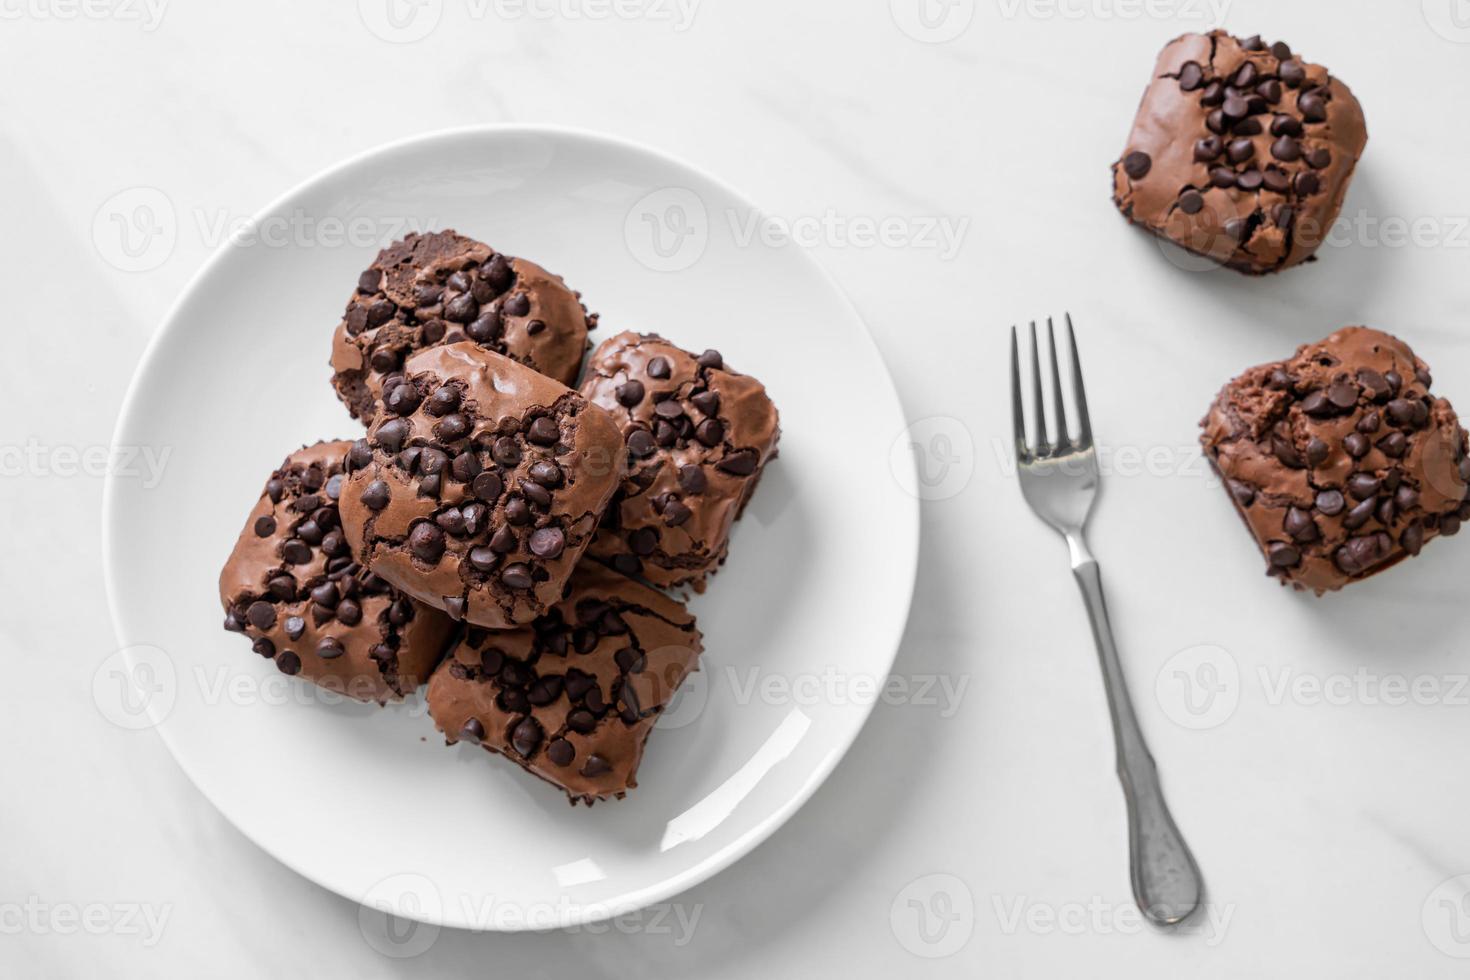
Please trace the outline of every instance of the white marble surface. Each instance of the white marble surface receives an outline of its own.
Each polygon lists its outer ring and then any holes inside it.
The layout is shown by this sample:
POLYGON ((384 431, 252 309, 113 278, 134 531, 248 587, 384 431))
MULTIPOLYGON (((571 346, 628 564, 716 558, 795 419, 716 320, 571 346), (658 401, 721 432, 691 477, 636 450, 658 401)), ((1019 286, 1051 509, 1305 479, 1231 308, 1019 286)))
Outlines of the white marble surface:
MULTIPOLYGON (((0 564, 0 639, 11 674, 0 716, 6 751, 0 849, 0 972, 8 976, 507 975, 891 976, 1463 976, 1470 956, 1470 908, 1455 877, 1470 872, 1464 745, 1470 742, 1470 653, 1461 639, 1468 546, 1444 541, 1391 575, 1320 603, 1275 589, 1192 452, 1195 420, 1226 376, 1347 323, 1373 322, 1412 341, 1449 397, 1470 401, 1470 276, 1470 135, 1457 116, 1470 92, 1470 12, 1460 0, 1225 3, 1226 27, 1286 39, 1348 80, 1365 104, 1373 141, 1346 206, 1351 223, 1318 264, 1264 282, 1182 269, 1112 213, 1106 179, 1158 46, 1214 19, 1205 0, 953 0, 923 27, 916 2, 424 1, 395 35, 378 0, 320 5, 270 2, 6 0, 0 3, 0 253, 8 346, 0 508, 10 559, 0 564), (912 693, 934 681, 936 694, 881 704, 849 757, 803 811, 749 858, 652 915, 607 930, 533 935, 413 934, 395 947, 354 905, 303 881, 257 849, 202 800, 153 733, 123 733, 97 709, 92 677, 116 647, 101 595, 98 465, 132 367, 171 301, 230 226, 324 166, 383 142, 432 129, 484 121, 559 122, 639 139, 714 172, 799 229, 818 229, 812 247, 856 301, 890 363, 919 439, 952 466, 925 504, 922 569, 896 676, 912 693), (1172 800, 1210 884, 1211 914, 1182 936, 1142 928, 1128 898, 1122 811, 1090 637, 1058 544, 1026 513, 1005 463, 1004 330, 1015 320, 1066 309, 1078 316, 1097 423, 1113 454, 1094 534, 1135 696, 1172 800), (172 233, 129 256, 113 216, 172 233), (896 238, 864 245, 862 223, 885 223, 896 238), (953 251, 929 227, 958 232, 953 251)), ((479 847, 471 818, 445 813, 446 825, 479 847)))

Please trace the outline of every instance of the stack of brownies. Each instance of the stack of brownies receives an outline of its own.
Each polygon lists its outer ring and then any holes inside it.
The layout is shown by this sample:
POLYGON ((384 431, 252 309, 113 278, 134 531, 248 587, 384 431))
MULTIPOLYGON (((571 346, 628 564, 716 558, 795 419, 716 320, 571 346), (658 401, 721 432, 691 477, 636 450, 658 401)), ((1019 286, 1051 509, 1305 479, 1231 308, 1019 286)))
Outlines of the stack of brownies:
POLYGON ((716 350, 692 354, 657 336, 621 332, 582 360, 596 319, 558 276, 451 231, 410 237, 383 250, 360 278, 332 343, 333 386, 368 433, 355 441, 322 442, 291 454, 269 478, 220 577, 226 629, 246 634, 280 670, 366 702, 400 701, 426 682, 429 713, 450 744, 464 739, 506 757, 560 788, 575 802, 620 797, 633 785, 649 731, 703 651, 701 634, 683 604, 659 589, 702 588, 726 557, 729 535, 780 439, 777 411, 760 383, 727 367, 716 350))

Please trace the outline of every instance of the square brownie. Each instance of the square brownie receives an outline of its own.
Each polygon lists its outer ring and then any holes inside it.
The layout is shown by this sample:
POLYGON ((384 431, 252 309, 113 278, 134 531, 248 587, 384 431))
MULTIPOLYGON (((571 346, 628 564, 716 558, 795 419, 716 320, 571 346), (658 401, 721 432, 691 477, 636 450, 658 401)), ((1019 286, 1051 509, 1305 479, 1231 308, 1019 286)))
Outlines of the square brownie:
POLYGON ((513 627, 541 617, 558 598, 575 565, 590 542, 622 476, 625 448, 613 418, 574 391, 524 365, 468 342, 430 348, 409 358, 402 373, 385 377, 382 406, 366 437, 351 446, 341 510, 348 543, 360 562, 405 592, 459 620, 493 628, 513 627))
POLYGON ((490 351, 505 355, 569 386, 575 383, 595 319, 563 280, 530 261, 499 253, 489 246, 449 230, 425 234, 412 234, 382 250, 362 275, 333 337, 333 385, 352 415, 370 424, 383 391, 383 379, 402 370, 405 359, 417 351, 437 345, 471 341, 490 351))
POLYGON ((226 613, 225 628, 251 637, 255 653, 273 660, 278 669, 359 701, 383 703, 401 699, 422 685, 443 655, 454 625, 442 612, 415 602, 353 560, 340 526, 338 502, 343 481, 343 462, 351 442, 322 442, 291 454, 267 481, 219 578, 219 593, 226 613))
POLYGON ((731 369, 717 350, 694 355, 657 336, 624 332, 605 341, 590 356, 581 389, 588 401, 607 410, 621 427, 629 449, 628 474, 588 553, 626 574, 639 575, 659 587, 702 586, 705 578, 725 560, 731 529, 755 490, 766 464, 775 456, 780 434, 778 413, 761 382, 731 369))
POLYGON ((1295 56, 1284 42, 1268 45, 1258 37, 1241 39, 1216 31, 1182 36, 1163 48, 1141 103, 1123 156, 1113 166, 1114 202, 1128 220, 1180 246, 1247 274, 1268 274, 1309 260, 1330 232, 1367 139, 1362 108, 1347 86, 1322 67, 1295 56))
POLYGON ((507 632, 469 628, 429 683, 427 698, 430 714, 450 745, 465 740, 507 758, 566 792, 572 804, 621 797, 634 785, 647 739, 658 717, 697 662, 703 642, 692 616, 674 599, 588 561, 576 570, 561 600, 529 626, 507 632))
POLYGON ((1226 385, 1203 421, 1202 445, 1268 562, 1268 573, 1293 586, 1323 594, 1382 571, 1419 552, 1434 537, 1455 535, 1470 514, 1470 468, 1466 434, 1449 402, 1431 394, 1431 372, 1402 341, 1376 330, 1352 326, 1298 350, 1290 360, 1257 366, 1226 385))

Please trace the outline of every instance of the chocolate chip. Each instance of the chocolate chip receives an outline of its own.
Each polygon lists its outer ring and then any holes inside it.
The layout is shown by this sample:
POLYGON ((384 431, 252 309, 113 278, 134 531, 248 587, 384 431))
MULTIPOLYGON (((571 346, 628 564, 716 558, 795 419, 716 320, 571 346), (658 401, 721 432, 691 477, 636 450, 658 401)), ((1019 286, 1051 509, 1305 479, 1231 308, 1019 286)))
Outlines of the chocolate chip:
POLYGON ((1297 193, 1304 197, 1316 194, 1320 189, 1320 180, 1314 173, 1305 172, 1297 175, 1294 180, 1293 185, 1297 193))
POLYGON ((707 349, 695 359, 699 367, 706 369, 721 369, 723 366, 723 360, 721 352, 715 349, 707 349))
POLYGON ((521 481, 518 487, 519 491, 528 501, 542 508, 550 507, 552 500, 552 496, 548 490, 536 481, 527 479, 521 481))
POLYGON ((1313 467, 1318 466, 1328 458, 1330 451, 1328 444, 1314 435, 1308 442, 1305 451, 1307 462, 1313 467))
POLYGON ((378 300, 369 306, 366 313, 366 327, 375 328, 389 322, 397 311, 395 304, 387 300, 378 300))
POLYGON ((1216 135, 1196 141, 1194 152, 1194 159, 1198 162, 1209 162, 1218 158, 1224 151, 1223 141, 1216 135))
POLYGON ((1319 389, 1310 393, 1301 401, 1299 406, 1302 412, 1313 417, 1326 417, 1333 414, 1334 408, 1327 393, 1319 389))
POLYGON ((1202 85, 1204 77, 1203 69, 1197 62, 1189 61, 1182 67, 1179 77, 1179 85, 1182 90, 1188 92, 1196 90, 1202 85))
POLYGON ((660 356, 656 356, 649 361, 647 367, 647 374, 654 379, 667 379, 671 373, 671 366, 669 361, 666 357, 660 356))
POLYGON ((610 764, 600 755, 592 754, 582 768, 581 775, 589 778, 603 775, 612 771, 610 764))
POLYGON ((388 484, 382 480, 377 480, 370 483, 363 491, 360 498, 364 506, 375 512, 383 510, 390 503, 391 492, 388 484))
POLYGON ((687 493, 701 493, 707 488, 707 479, 702 469, 698 465, 689 464, 679 467, 678 479, 680 487, 687 493))
POLYGON ((1300 97, 1298 101, 1298 108, 1307 123, 1317 123, 1326 121, 1327 113, 1325 101, 1315 92, 1308 92, 1300 97))
POLYGON ((480 315, 465 327, 465 333, 471 339, 481 344, 492 344, 500 340, 503 332, 503 324, 500 311, 493 306, 482 311, 480 315))
POLYGON ((1237 88, 1244 89, 1250 88, 1257 80, 1259 74, 1254 62, 1246 61, 1236 72, 1233 78, 1233 83, 1237 88))
POLYGON ((1271 166, 1264 173, 1264 184, 1267 189, 1275 193, 1284 193, 1290 188, 1291 180, 1284 172, 1271 166))
POLYGON ((1326 516, 1335 516, 1341 513, 1346 507, 1346 502, 1342 492, 1335 490, 1326 490, 1318 493, 1315 499, 1315 506, 1318 511, 1326 516))
POLYGON ((1328 400, 1338 409, 1344 411, 1352 409, 1356 404, 1360 391, 1358 387, 1349 381, 1341 380, 1332 384, 1327 391, 1328 400))
POLYGON ((474 568, 482 572, 490 572, 499 564, 499 557, 490 547, 478 546, 470 550, 468 557, 471 564, 474 568))
POLYGON ((1376 496, 1382 486, 1382 480, 1368 473, 1355 473, 1348 479, 1346 488, 1350 496, 1358 500, 1366 500, 1376 496))
POLYGON ((1300 159, 1301 153, 1300 145, 1293 137, 1281 136, 1271 145, 1271 152, 1274 157, 1285 162, 1294 162, 1300 159))
POLYGON ((460 509, 452 507, 435 516, 435 523, 447 533, 457 536, 462 536, 465 532, 465 521, 463 513, 460 509))
POLYGON ((407 416, 416 411, 422 400, 416 387, 409 383, 405 382, 397 385, 390 389, 385 396, 384 403, 389 411, 398 416, 407 416))
POLYGON ((754 450, 746 449, 741 449, 728 454, 717 463, 717 468, 724 472, 738 476, 748 476, 755 472, 758 461, 758 456, 754 450))
POLYGON ((1367 435, 1371 435, 1377 432, 1381 427, 1381 415, 1376 411, 1370 411, 1360 418, 1355 427, 1357 432, 1367 435))
POLYGON ((1354 459, 1360 459, 1367 455, 1371 448, 1369 440, 1362 433, 1354 432, 1343 438, 1343 449, 1354 459))
POLYGON ((547 748, 547 758, 555 765, 564 767, 570 765, 575 757, 575 749, 571 742, 565 739, 559 738, 552 741, 547 748))
POLYGON ((526 437, 530 442, 544 446, 555 445, 560 437, 560 430, 556 421, 548 416, 540 416, 533 421, 527 431, 526 437))
POLYGON ((701 422, 696 429, 696 437, 701 444, 712 448, 718 446, 724 439, 724 426, 718 419, 710 418, 701 422))
POLYGON ((522 563, 514 563, 505 567, 500 574, 501 581, 510 588, 520 590, 530 590, 534 584, 534 580, 529 567, 522 563))
POLYGON ((485 730, 481 722, 475 718, 471 718, 466 721, 462 727, 458 737, 463 740, 478 743, 482 741, 485 734, 485 730))
POLYGON ((627 447, 636 457, 645 458, 657 451, 657 446, 651 434, 646 429, 637 429, 627 436, 627 447))
POLYGON ((276 614, 275 609, 270 603, 262 601, 256 601, 251 603, 246 612, 246 618, 252 626, 263 631, 271 629, 276 624, 276 614))
POLYGON ((404 418, 394 418, 383 423, 377 430, 376 437, 378 444, 386 451, 390 453, 397 453, 403 446, 408 436, 409 430, 409 424, 404 418))
POLYGON ((479 458, 473 452, 465 451, 455 456, 451 465, 451 473, 455 480, 461 483, 471 483, 481 472, 483 468, 479 458))
POLYGON ((1282 137, 1299 137, 1303 132, 1302 123, 1293 116, 1279 114, 1274 117, 1270 131, 1273 136, 1282 137))
POLYGON ((506 502, 503 512, 506 519, 510 524, 517 526, 525 526, 531 522, 532 516, 529 506, 525 500, 518 496, 512 496, 506 502))
POLYGON ((287 637, 293 641, 298 639, 304 634, 306 626, 304 619, 298 616, 290 616, 284 622, 284 627, 287 637))
POLYGON ((287 650, 281 653, 276 660, 276 666, 281 673, 291 676, 298 674, 301 668, 301 662, 299 656, 292 651, 287 650))
POLYGON ((565 544, 565 536, 563 531, 556 527, 544 527, 533 532, 528 543, 529 550, 538 557, 548 560, 558 557, 563 551, 565 544))
POLYGON ((1306 159, 1309 165, 1315 169, 1325 169, 1330 166, 1332 159, 1332 155, 1329 149, 1323 148, 1318 148, 1312 150, 1306 154, 1306 159))
POLYGON ((1240 507, 1247 508, 1253 504, 1256 498, 1256 490, 1248 484, 1237 480, 1228 480, 1227 485, 1230 493, 1240 507))
POLYGON ((531 303, 529 297, 523 293, 516 293, 504 302, 504 311, 507 315, 515 317, 523 317, 529 314, 531 310, 531 303))
POLYGON ((514 552, 519 547, 519 539, 511 526, 503 525, 491 536, 489 546, 492 551, 499 554, 508 554, 514 552))
POLYGON ((1222 134, 1227 130, 1228 126, 1224 112, 1222 108, 1215 108, 1206 116, 1206 126, 1212 132, 1218 134, 1222 134))
POLYGON ((334 637, 329 636, 322 639, 316 647, 316 654, 323 659, 329 660, 338 658, 344 655, 346 651, 341 641, 334 637))
POLYGON ((434 524, 427 521, 422 521, 415 525, 408 538, 408 544, 411 551, 416 558, 430 565, 436 564, 442 557, 446 547, 445 536, 442 530, 434 524))
POLYGON ((1378 448, 1388 457, 1397 459, 1404 456, 1408 448, 1408 441, 1406 436, 1401 432, 1394 431, 1378 442, 1378 448))
POLYGON ((589 734, 595 730, 597 719, 591 712, 585 709, 575 709, 567 717, 567 727, 571 730, 580 734, 589 734))
POLYGON ((1280 102, 1284 94, 1281 82, 1273 79, 1261 82, 1256 89, 1257 93, 1269 104, 1275 104, 1280 102))
POLYGON ((1424 529, 1422 524, 1417 521, 1408 526, 1400 537, 1400 544, 1410 556, 1416 556, 1421 552, 1424 541, 1424 529))
POLYGON ((691 510, 680 501, 671 499, 664 506, 662 513, 665 524, 671 527, 679 526, 686 522, 692 515, 691 510))
POLYGON ((1296 541, 1300 543, 1307 543, 1317 540, 1320 536, 1319 530, 1308 512, 1292 506, 1287 512, 1284 522, 1284 530, 1296 541))
POLYGON ((503 489, 503 484, 499 474, 486 470, 474 478, 471 484, 471 490, 478 499, 488 502, 494 502, 500 495, 503 489))
POLYGON ((455 323, 467 324, 475 320, 479 314, 479 304, 469 292, 459 294, 444 305, 444 318, 455 323))
POLYGON ((1249 169, 1239 174, 1236 178, 1236 184, 1239 189, 1251 192, 1256 191, 1262 186, 1264 179, 1262 173, 1256 169, 1249 169))
POLYGON ((271 536, 276 530, 276 522, 274 517, 270 515, 261 515, 254 523, 253 528, 254 532, 257 536, 262 538, 271 536))
POLYGON ((1389 402, 1387 406, 1387 411, 1390 418, 1396 425, 1408 426, 1413 423, 1415 416, 1414 404, 1407 399, 1397 398, 1389 402))
POLYGON ((1215 107, 1221 105, 1225 96, 1225 85, 1220 81, 1216 80, 1209 83, 1205 88, 1200 98, 1201 105, 1205 107, 1215 107))
POLYGON ((326 582, 311 589, 309 593, 312 601, 323 606, 334 607, 340 599, 339 590, 334 582, 326 582))
POLYGON ((1395 504, 1401 512, 1408 512, 1420 506, 1420 493, 1407 485, 1401 485, 1396 492, 1394 498, 1395 504))
POLYGON ((1284 42, 1278 42, 1272 44, 1270 48, 1273 55, 1280 61, 1286 61, 1292 57, 1292 52, 1289 46, 1284 42))
POLYGON ((645 396, 645 388, 641 381, 633 379, 625 383, 617 386, 615 390, 616 400, 625 407, 633 407, 639 404, 645 396))
POLYGON ((528 758, 533 755, 543 740, 544 734, 540 724, 534 718, 526 717, 514 729, 511 736, 512 747, 522 756, 528 758))
POLYGON ((627 536, 627 542, 631 551, 636 555, 646 557, 654 553, 657 548, 659 537, 658 531, 653 528, 644 527, 633 530, 627 536))
POLYGON ((464 438, 469 434, 471 426, 469 419, 465 415, 458 413, 445 416, 434 428, 435 435, 444 443, 452 443, 464 438))
POLYGON ((1391 543, 1386 534, 1380 533, 1351 539, 1336 552, 1334 557, 1338 568, 1346 574, 1353 575, 1359 574, 1371 568, 1386 558, 1391 548, 1391 543))
POLYGON ((1344 526, 1350 530, 1355 530, 1360 528, 1372 518, 1376 509, 1376 500, 1371 497, 1353 506, 1343 521, 1344 526))
POLYGON ((1306 73, 1304 66, 1298 60, 1284 60, 1279 73, 1282 81, 1291 88, 1297 88, 1305 81, 1306 73))
POLYGON ((1231 142, 1228 148, 1229 159, 1234 163, 1243 163, 1253 158, 1255 154, 1254 143, 1248 139, 1238 139, 1231 142))

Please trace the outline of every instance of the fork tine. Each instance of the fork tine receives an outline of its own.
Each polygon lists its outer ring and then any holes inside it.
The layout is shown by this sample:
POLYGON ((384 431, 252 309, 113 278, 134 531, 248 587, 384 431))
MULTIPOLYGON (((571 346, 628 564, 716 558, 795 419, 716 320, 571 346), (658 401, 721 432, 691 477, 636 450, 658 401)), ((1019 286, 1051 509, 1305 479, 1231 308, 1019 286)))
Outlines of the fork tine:
POLYGON ((1025 461, 1029 456, 1026 439, 1019 361, 1017 330, 1013 324, 1011 335, 1011 384, 1014 440, 1018 460, 1025 461))
POLYGON ((1064 450, 1070 447, 1067 417, 1059 375, 1059 364, 1053 323, 1052 318, 1048 316, 1047 323, 1054 408, 1056 417, 1055 428, 1056 433, 1055 448, 1064 450))
POLYGON ((1092 448, 1093 438, 1080 361, 1080 355, 1078 351, 1070 313, 1066 313, 1066 322, 1072 358, 1074 397, 1080 424, 1078 447, 1082 449, 1092 448))
POLYGON ((1044 403, 1044 391, 1042 386, 1039 359, 1039 347, 1037 337, 1036 324, 1032 320, 1030 329, 1031 339, 1031 358, 1034 416, 1035 454, 1043 457, 1049 452, 1048 433, 1044 403))

